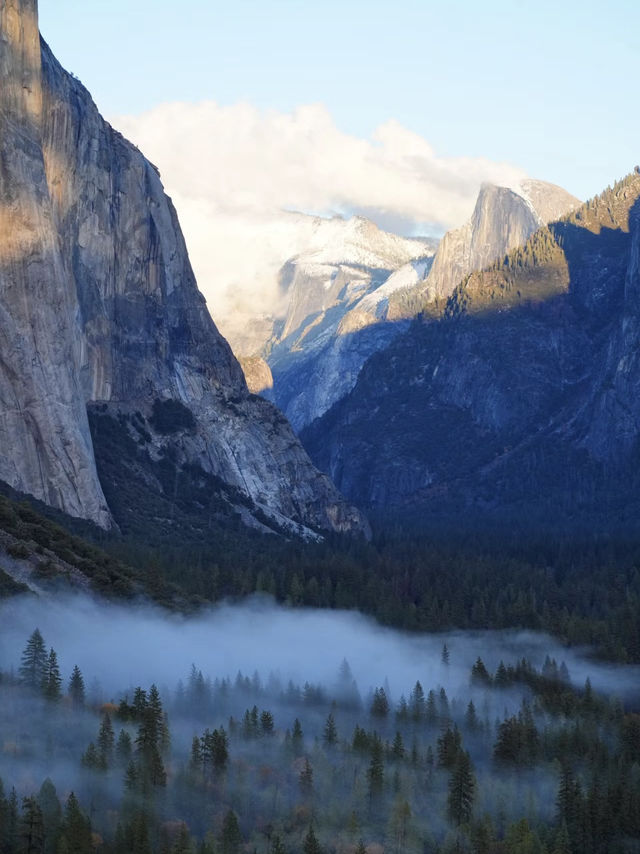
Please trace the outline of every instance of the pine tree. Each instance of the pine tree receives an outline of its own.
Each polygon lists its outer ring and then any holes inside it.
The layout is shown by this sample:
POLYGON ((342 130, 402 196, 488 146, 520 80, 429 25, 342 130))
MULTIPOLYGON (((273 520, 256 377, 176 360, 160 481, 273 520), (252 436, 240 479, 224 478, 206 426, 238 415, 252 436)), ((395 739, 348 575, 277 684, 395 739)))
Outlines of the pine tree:
POLYGON ((89 821, 83 813, 73 792, 71 792, 67 801, 65 808, 64 819, 62 825, 62 831, 67 843, 69 854, 92 854, 93 848, 91 833, 91 826, 89 821))
POLYGON ((311 824, 303 842, 303 850, 304 854, 323 854, 323 850, 318 841, 312 825, 311 824))
POLYGON ((6 803, 6 817, 4 826, 0 826, 0 838, 5 842, 7 854, 17 851, 20 816, 19 812, 18 799, 15 789, 13 787, 6 803))
POLYGON ((21 854, 42 854, 44 843, 44 824, 42 811, 35 797, 34 796, 23 798, 22 813, 19 829, 19 835, 21 843, 21 854))
POLYGON ((46 647, 40 631, 36 628, 30 637, 22 654, 21 663, 19 670, 19 675, 22 682, 28 687, 35 690, 41 690, 46 671, 47 661, 46 647))
POLYGON ((274 720, 273 716, 271 712, 267 710, 262 710, 260 717, 260 731, 263 736, 268 736, 273 734, 274 730, 274 720))
POLYGON ((470 757, 468 751, 460 751, 449 782, 447 804, 448 818, 457 826, 469 821, 472 814, 476 786, 470 757))
POLYGON ((62 680, 57 660, 57 653, 51 647, 47 661, 44 675, 42 688, 44 696, 49 700, 56 703, 61 697, 61 692, 62 680))
POLYGON ((75 664, 69 681, 68 694, 72 702, 73 707, 77 709, 84 707, 85 703, 85 688, 83 676, 78 666, 75 664))
POLYGON ((125 768, 131 759, 132 753, 132 744, 131 735, 123 729, 121 729, 118 738, 115 750, 117 764, 121 767, 125 768))
POLYGON ((44 854, 54 854, 55 850, 55 843, 62 817, 62 811, 60 802, 57 796, 56 790, 51 780, 48 777, 42 784, 37 797, 38 803, 42 812, 45 838, 44 854))
POLYGON ((450 662, 450 654, 446 642, 445 642, 442 648, 441 658, 442 662, 445 666, 448 666, 450 662))
POLYGON ((556 836, 552 854, 571 854, 572 850, 569 834, 566 821, 563 820, 559 830, 556 836))
POLYGON ((334 718, 332 713, 330 713, 326 720, 323 732, 323 740, 326 746, 331 747, 337 743, 338 737, 334 718))
POLYGON ((416 681, 415 685, 410 697, 409 703, 409 707, 412 719, 416 722, 421 721, 425 715, 425 698, 424 691, 420 682, 416 681))
POLYGON ((81 762, 83 766, 94 770, 99 769, 105 769, 102 764, 100 755, 94 743, 91 742, 82 757, 81 762))
POLYGON ((471 682, 479 684, 491 684, 491 678, 482 659, 478 657, 471 670, 471 682))
POLYGON ((477 731, 479 727, 479 723, 476 712, 475 707, 473 700, 470 700, 467 707, 465 715, 465 725, 467 729, 473 732, 477 731))
POLYGON ((114 749, 115 737, 109 713, 105 711, 101 724, 98 736, 98 741, 97 745, 100 756, 100 760, 103 767, 108 768, 112 762, 114 749))
POLYGON ((460 732, 455 724, 452 729, 449 725, 444 733, 437 739, 437 746, 438 766, 450 769, 454 767, 461 751, 461 739, 460 732))
POLYGON ((192 851, 190 835, 186 824, 182 821, 177 838, 174 844, 171 848, 171 854, 191 854, 192 851))
POLYGON ((309 797, 313 791, 313 770, 308 758, 305 758, 305 765, 299 776, 299 784, 301 792, 305 797, 309 797))
POLYGON ((367 777, 369 785, 369 794, 370 802, 374 800, 382 792, 384 781, 384 754, 382 742, 377 733, 374 733, 371 743, 371 758, 369 767, 367 771, 367 777))
POLYGON ((389 712, 389 705, 385 691, 383 687, 375 689, 370 712, 373 717, 381 718, 383 719, 387 717, 389 712))
POLYGON ((303 733, 299 719, 295 718, 291 739, 293 753, 296 758, 302 755, 304 748, 304 738, 303 733))
POLYGON ((242 836, 236 814, 230 809, 226 814, 223 820, 222 830, 220 843, 221 854, 238 854, 242 840, 242 836))
POLYGON ((425 709, 425 715, 426 723, 432 726, 436 724, 438 718, 438 714, 435 694, 433 690, 430 690, 427 699, 425 709))
POLYGON ((397 730, 392 747, 392 755, 394 759, 398 761, 403 759, 405 755, 405 751, 402 736, 399 730, 398 732, 397 730))

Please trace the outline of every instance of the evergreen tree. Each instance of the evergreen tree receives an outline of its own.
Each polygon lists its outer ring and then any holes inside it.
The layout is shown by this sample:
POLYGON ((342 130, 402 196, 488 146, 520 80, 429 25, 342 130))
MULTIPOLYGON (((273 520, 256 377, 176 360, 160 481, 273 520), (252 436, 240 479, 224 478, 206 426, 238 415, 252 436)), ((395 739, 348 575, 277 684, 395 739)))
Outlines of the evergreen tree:
POLYGON ((99 732, 97 745, 100 757, 101 764, 106 768, 110 766, 113 758, 115 736, 109 713, 105 712, 103 716, 99 732))
POLYGON ((559 830, 556 836, 552 854, 572 854, 572 849, 566 821, 563 820, 559 830))
POLYGON ((312 825, 311 824, 303 842, 303 850, 304 854, 323 854, 323 850, 318 841, 312 825))
POLYGON ((450 662, 450 654, 446 642, 445 642, 442 648, 441 658, 442 662, 445 666, 448 666, 450 662))
POLYGON ((323 732, 323 740, 326 746, 331 747, 337 743, 338 737, 334 718, 332 713, 330 713, 326 720, 323 732))
POLYGON ((90 822, 81 810, 75 795, 72 791, 66 803, 62 828, 62 835, 64 836, 69 854, 92 854, 93 848, 90 822))
POLYGON ((17 851, 18 843, 18 837, 20 818, 18 798, 14 787, 12 789, 6 803, 5 816, 5 821, 3 825, 0 825, 0 839, 3 839, 5 846, 3 854, 12 854, 17 851))
POLYGON ((389 712, 389 705, 385 691, 383 687, 375 689, 371 707, 370 714, 374 717, 383 719, 387 717, 389 712))
POLYGON ((242 836, 237 817, 233 810, 229 810, 225 815, 223 821, 220 844, 221 854, 238 854, 242 840, 242 836))
POLYGON ((470 700, 467 707, 465 714, 465 724, 466 728, 472 732, 477 731, 479 727, 479 723, 476 712, 475 707, 473 700, 470 700))
POLYGON ((44 847, 44 824, 42 811, 35 797, 31 796, 23 799, 22 812, 19 829, 19 836, 21 844, 21 854, 42 854, 44 847))
POLYGON ((392 755, 394 759, 399 761, 403 759, 405 755, 404 743, 400 731, 397 731, 394 740, 392 747, 392 755))
POLYGON ((308 797, 313 793, 313 770, 308 758, 305 758, 305 764, 299 776, 299 785, 303 796, 308 797))
POLYGON ((42 687, 44 696, 49 700, 56 703, 61 697, 61 692, 62 680, 57 660, 57 655, 53 648, 51 648, 48 657, 44 674, 42 687))
POLYGON ((437 709, 436 696, 433 690, 430 690, 428 694, 425 709, 425 717, 427 724, 432 726, 435 725, 438 719, 438 713, 437 709))
POLYGON ((293 753, 296 758, 302 755, 304 748, 304 738, 302 728, 299 719, 296 717, 293 728, 291 740, 292 744, 293 753))
POLYGON ((26 646, 22 654, 21 663, 19 670, 19 675, 22 682, 31 689, 42 689, 47 666, 47 657, 45 644, 39 629, 36 628, 29 638, 26 646))
POLYGON ((121 767, 126 767, 131 759, 133 750, 131 736, 123 729, 121 729, 118 738, 115 750, 116 760, 117 764, 121 767))
POLYGON ((72 702, 73 707, 77 709, 85 706, 85 688, 83 676, 78 666, 75 664, 69 681, 68 694, 72 702))
POLYGON ((45 838, 44 854, 55 854, 55 845, 62 818, 62 811, 60 802, 57 796, 56 790, 51 780, 48 777, 42 784, 37 797, 38 803, 42 812, 45 838))
POLYGON ((461 751, 461 736, 456 724, 453 727, 449 726, 437 740, 437 748, 438 766, 450 769, 454 767, 461 751))
POLYGON ((367 776, 369 787, 369 794, 370 802, 382 792, 384 781, 384 754, 382 742, 377 733, 374 733, 371 743, 371 759, 367 772, 367 776))
POLYGON ((491 684, 491 678, 482 660, 479 656, 471 669, 471 682, 479 684, 491 684))
POLYGON ((409 702, 409 708, 412 719, 417 722, 421 721, 425 715, 425 695, 420 681, 416 681, 415 685, 411 694, 409 702))
POLYGON ((94 770, 99 769, 104 769, 100 755, 94 743, 91 742, 82 757, 81 762, 83 766, 94 770))
POLYGON ((263 736, 268 736, 273 734, 274 730, 274 720, 273 716, 271 712, 267 710, 262 710, 260 717, 260 731, 263 736))
POLYGON ((468 822, 472 814, 476 786, 470 757, 468 751, 460 751, 449 782, 447 804, 448 817, 456 826, 468 822))

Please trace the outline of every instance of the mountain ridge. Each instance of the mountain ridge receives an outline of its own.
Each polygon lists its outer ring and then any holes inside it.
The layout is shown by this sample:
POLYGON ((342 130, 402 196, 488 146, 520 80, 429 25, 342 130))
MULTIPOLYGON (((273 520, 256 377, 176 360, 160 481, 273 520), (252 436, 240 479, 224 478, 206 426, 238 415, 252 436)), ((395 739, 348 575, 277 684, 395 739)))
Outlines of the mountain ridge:
POLYGON ((544 524, 578 524, 581 518, 630 518, 623 504, 633 494, 635 479, 625 474, 639 444, 635 402, 640 373, 634 353, 638 338, 637 317, 639 174, 633 173, 602 194, 556 222, 538 229, 525 244, 482 271, 471 273, 458 285, 436 317, 424 315, 389 348, 367 363, 352 393, 301 435, 315 462, 331 472, 345 493, 375 512, 446 514, 488 513, 498 521, 501 513, 528 513, 539 520, 546 515, 540 495, 546 495, 549 508, 556 507, 556 520, 547 515, 544 524))

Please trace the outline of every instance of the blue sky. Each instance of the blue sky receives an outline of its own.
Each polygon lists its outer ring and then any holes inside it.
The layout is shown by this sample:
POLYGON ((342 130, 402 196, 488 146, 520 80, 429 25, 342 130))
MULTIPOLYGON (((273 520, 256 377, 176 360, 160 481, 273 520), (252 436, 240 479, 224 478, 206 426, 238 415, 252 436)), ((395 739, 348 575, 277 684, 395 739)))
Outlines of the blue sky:
POLYGON ((429 0, 294 2, 290 0, 237 0, 227 3, 196 0, 183 4, 161 0, 40 0, 40 28, 61 62, 83 80, 106 115, 137 114, 163 102, 213 100, 223 106, 246 102, 260 109, 288 112, 303 104, 323 103, 342 132, 368 138, 377 126, 391 119, 425 138, 440 156, 481 157, 516 164, 533 176, 558 183, 582 198, 595 193, 640 162, 640 112, 637 108, 637 84, 640 77, 640 3, 635 0, 545 2, 448 0, 436 3, 429 0))

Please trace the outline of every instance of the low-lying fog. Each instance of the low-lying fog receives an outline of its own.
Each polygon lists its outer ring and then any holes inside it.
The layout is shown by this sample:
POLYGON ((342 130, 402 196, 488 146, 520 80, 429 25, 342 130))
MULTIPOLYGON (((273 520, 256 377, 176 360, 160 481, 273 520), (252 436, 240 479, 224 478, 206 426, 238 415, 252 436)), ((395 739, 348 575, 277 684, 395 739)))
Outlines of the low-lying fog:
POLYGON ((341 662, 346 658, 362 695, 386 683, 395 702, 419 680, 425 688, 441 685, 454 694, 468 687, 470 668, 479 656, 493 673, 501 659, 511 663, 525 656, 538 669, 547 655, 567 665, 572 683, 582 686, 588 676, 596 690, 626 702, 635 701, 640 693, 640 667, 609 665, 589 658, 589 650, 564 647, 548 635, 527 631, 456 632, 414 635, 387 628, 355 612, 292 609, 280 606, 267 597, 253 597, 242 604, 222 604, 186 618, 151 606, 104 603, 83 595, 44 598, 26 597, 13 598, 0 605, 0 668, 18 668, 21 652, 32 630, 38 626, 48 647, 55 647, 65 680, 76 663, 89 680, 97 678, 106 693, 119 693, 127 686, 156 684, 173 688, 178 680, 187 677, 193 663, 209 678, 258 673, 265 680, 271 672, 286 680, 334 685, 341 662), (442 663, 442 649, 445 642, 449 651, 449 666, 442 663))

